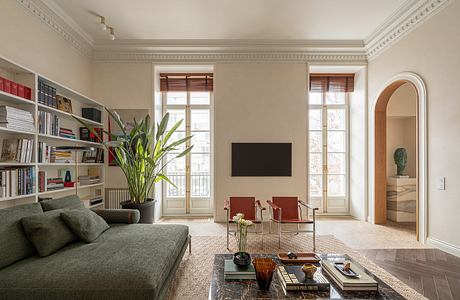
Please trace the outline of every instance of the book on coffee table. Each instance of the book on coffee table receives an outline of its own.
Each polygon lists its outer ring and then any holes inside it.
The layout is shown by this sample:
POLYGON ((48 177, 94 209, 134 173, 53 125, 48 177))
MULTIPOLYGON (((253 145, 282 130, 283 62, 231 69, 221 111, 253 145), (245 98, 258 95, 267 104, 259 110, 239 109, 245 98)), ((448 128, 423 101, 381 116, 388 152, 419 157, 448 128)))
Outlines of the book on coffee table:
POLYGON ((340 267, 336 267, 335 263, 341 263, 337 261, 324 259, 321 262, 322 268, 327 275, 344 291, 378 291, 378 283, 369 275, 358 265, 352 261, 350 261, 350 268, 357 276, 346 276, 340 271, 340 267))
POLYGON ((253 267, 252 262, 249 266, 245 267, 241 267, 234 264, 233 260, 225 260, 224 265, 224 279, 227 280, 255 280, 256 278, 254 266, 253 267))
POLYGON ((302 270, 302 265, 280 265, 277 269, 277 273, 282 287, 285 294, 289 291, 312 291, 325 292, 330 290, 330 284, 328 280, 322 274, 319 270, 315 273, 312 279, 306 278, 305 274, 302 270))

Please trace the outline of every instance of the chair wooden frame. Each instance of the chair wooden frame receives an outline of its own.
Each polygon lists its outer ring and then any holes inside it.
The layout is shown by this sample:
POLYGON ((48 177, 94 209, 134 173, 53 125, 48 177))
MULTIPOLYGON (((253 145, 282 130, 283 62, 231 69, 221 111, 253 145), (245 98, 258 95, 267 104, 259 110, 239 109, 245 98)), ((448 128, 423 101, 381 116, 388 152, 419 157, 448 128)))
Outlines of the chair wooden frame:
MULTIPOLYGON (((262 250, 264 246, 263 233, 264 235, 263 222, 263 211, 267 209, 261 205, 260 200, 255 200, 255 197, 246 197, 249 198, 253 198, 254 200, 255 220, 251 220, 255 225, 255 226, 259 225, 259 230, 252 231, 249 233, 261 234, 261 244, 262 250)), ((227 248, 229 251, 229 235, 234 233, 235 237, 238 230, 238 224, 236 230, 231 230, 230 227, 231 224, 234 224, 233 219, 232 221, 233 216, 230 216, 231 211, 230 207, 231 203, 231 199, 227 199, 224 204, 224 209, 226 212, 227 219, 226 226, 227 248)))
POLYGON ((269 213, 270 217, 269 234, 272 230, 272 223, 278 223, 278 245, 281 249, 281 237, 282 233, 294 233, 298 234, 300 232, 313 233, 312 241, 313 239, 313 252, 317 251, 316 250, 316 212, 318 209, 308 204, 301 200, 297 199, 297 203, 298 211, 297 210, 298 219, 294 220, 284 219, 282 215, 283 208, 278 206, 279 205, 274 204, 272 200, 266 200, 269 205, 269 213), (281 224, 297 224, 297 231, 281 231, 281 224), (312 230, 300 230, 299 227, 300 224, 312 224, 312 230), (302 207, 306 208, 307 215, 307 219, 302 219, 302 207), (309 219, 310 214, 309 213, 310 209, 312 212, 312 219, 309 219), (276 220, 274 212, 278 212, 278 217, 276 220))

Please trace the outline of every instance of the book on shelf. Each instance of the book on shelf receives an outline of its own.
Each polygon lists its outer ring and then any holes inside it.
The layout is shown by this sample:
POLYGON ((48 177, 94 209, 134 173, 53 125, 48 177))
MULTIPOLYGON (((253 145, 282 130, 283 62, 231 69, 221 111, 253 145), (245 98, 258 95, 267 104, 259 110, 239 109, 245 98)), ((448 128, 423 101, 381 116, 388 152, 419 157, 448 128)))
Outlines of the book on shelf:
POLYGON ((312 279, 306 278, 305 274, 302 270, 302 265, 281 265, 277 267, 277 275, 279 279, 284 292, 286 293, 290 291, 314 291, 325 292, 330 290, 330 282, 326 278, 320 271, 316 271, 312 279))
POLYGON ((48 112, 39 110, 38 113, 38 117, 39 133, 48 135, 59 136, 60 130, 60 126, 61 122, 60 118, 56 115, 48 112))
POLYGON ((14 197, 19 196, 33 194, 35 185, 35 173, 33 167, 24 167, 20 168, 4 168, 0 169, 0 198, 14 197))
POLYGON ((43 81, 39 80, 38 83, 38 102, 45 105, 55 108, 57 108, 57 98, 56 89, 53 87, 49 85, 44 83, 43 81))
POLYGON ((24 131, 33 133, 35 129, 33 116, 31 112, 13 107, 4 105, 0 105, 0 126, 5 128, 24 131))
POLYGON ((342 274, 334 265, 339 261, 332 259, 328 259, 326 258, 321 261, 322 268, 329 277, 344 291, 378 291, 378 283, 369 275, 365 271, 362 267, 358 265, 354 262, 350 260, 350 269, 354 271, 358 276, 357 278, 352 277, 348 277, 342 274))
POLYGON ((255 280, 256 278, 255 271, 254 267, 252 263, 248 266, 246 267, 241 267, 234 264, 233 260, 225 260, 224 265, 224 279, 227 280, 255 280))
POLYGON ((2 148, 0 161, 3 162, 32 163, 33 147, 33 140, 29 139, 4 139, 2 144, 2 148))
POLYGON ((100 148, 96 148, 98 149, 83 152, 82 157, 82 163, 103 163, 104 161, 104 149, 100 148))

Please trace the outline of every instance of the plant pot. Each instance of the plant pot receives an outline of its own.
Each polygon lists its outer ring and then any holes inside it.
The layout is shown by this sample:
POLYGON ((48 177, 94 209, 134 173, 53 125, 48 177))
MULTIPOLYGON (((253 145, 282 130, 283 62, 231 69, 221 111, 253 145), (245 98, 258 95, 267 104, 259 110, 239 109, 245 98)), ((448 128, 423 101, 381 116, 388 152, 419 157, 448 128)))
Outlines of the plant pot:
POLYGON ((238 252, 234 254, 233 259, 234 264, 241 267, 248 266, 251 262, 251 257, 249 253, 245 252, 238 252))
POLYGON ((134 203, 129 200, 120 203, 123 209, 137 209, 140 213, 140 218, 139 223, 150 224, 154 223, 154 216, 155 206, 156 200, 152 199, 145 199, 147 200, 143 203, 134 203))

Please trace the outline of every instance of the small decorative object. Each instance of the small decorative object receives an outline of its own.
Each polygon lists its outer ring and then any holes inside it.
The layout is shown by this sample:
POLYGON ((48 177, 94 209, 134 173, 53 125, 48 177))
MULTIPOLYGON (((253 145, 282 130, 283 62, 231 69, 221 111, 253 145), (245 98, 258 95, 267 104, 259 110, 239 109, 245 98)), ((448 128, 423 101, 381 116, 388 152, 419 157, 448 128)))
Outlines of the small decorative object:
POLYGON ((70 170, 67 170, 65 174, 65 178, 64 181, 66 182, 70 182, 72 181, 71 177, 71 173, 70 170))
POLYGON ((407 162, 407 152, 405 148, 397 148, 394 153, 394 161, 397 166, 397 175, 400 176, 404 176, 404 172, 407 162))
POLYGON ((246 252, 247 238, 247 228, 253 225, 252 221, 246 220, 244 218, 244 214, 239 213, 233 217, 234 224, 237 224, 238 230, 236 235, 238 247, 238 252, 234 254, 233 260, 236 265, 241 266, 247 266, 251 263, 251 259, 250 254, 246 252))
POLYGON ((302 266, 302 270, 305 274, 306 278, 311 279, 315 278, 314 277, 315 272, 317 271, 317 267, 316 266, 312 264, 307 263, 302 266))
POLYGON ((72 104, 71 99, 69 99, 63 96, 59 95, 57 95, 57 108, 62 111, 70 113, 72 113, 72 104))
POLYGON ((273 259, 269 258, 256 258, 252 261, 256 272, 256 276, 257 282, 259 286, 262 290, 269 290, 272 281, 274 270, 275 272, 276 264, 273 259))
POLYGON ((351 265, 351 263, 347 261, 347 262, 344 263, 343 270, 347 272, 349 272, 351 265))
POLYGON ((286 254, 289 259, 297 259, 297 255, 295 253, 288 251, 290 252, 286 252, 288 253, 286 254))
POLYGON ((334 263, 335 268, 342 274, 347 277, 352 278, 359 278, 360 276, 360 275, 353 271, 350 266, 350 262, 336 262, 338 263, 334 263))

